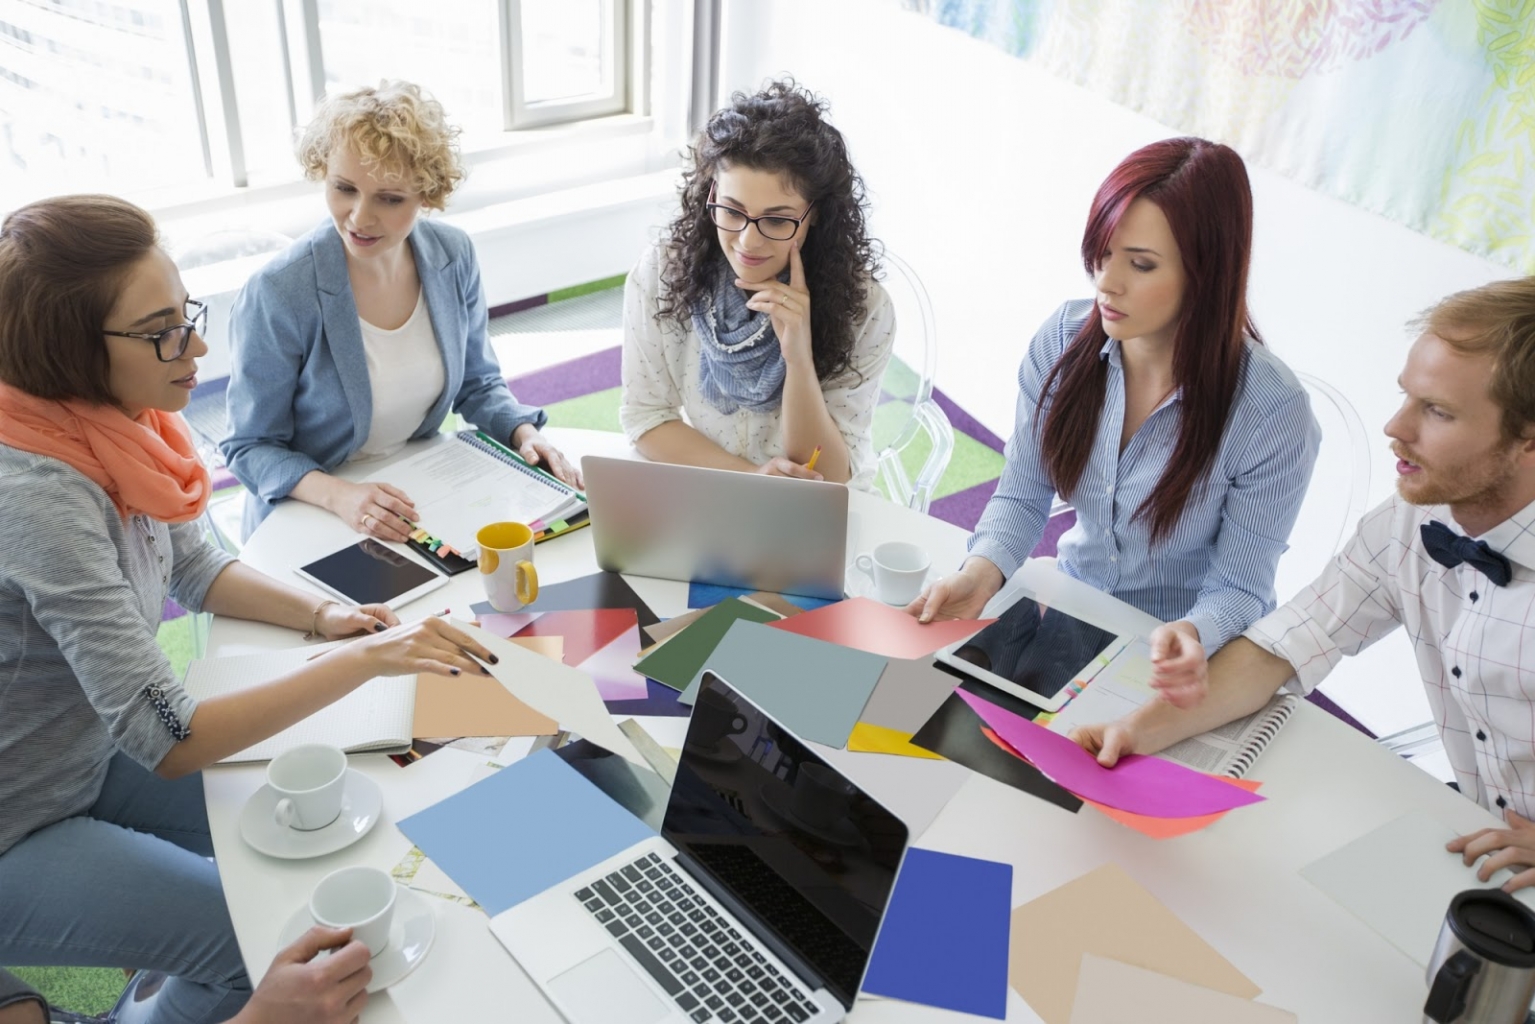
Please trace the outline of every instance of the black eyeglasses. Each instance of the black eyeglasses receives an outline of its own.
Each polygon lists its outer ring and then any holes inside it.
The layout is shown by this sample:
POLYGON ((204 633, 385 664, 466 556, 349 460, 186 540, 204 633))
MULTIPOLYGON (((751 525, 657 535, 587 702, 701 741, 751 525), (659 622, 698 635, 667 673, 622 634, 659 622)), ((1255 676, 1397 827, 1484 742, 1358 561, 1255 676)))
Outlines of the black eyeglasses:
POLYGON ((713 202, 715 186, 711 185, 710 200, 706 205, 712 222, 720 229, 732 232, 744 231, 749 224, 755 224, 760 234, 769 240, 784 241, 794 238, 804 221, 808 218, 814 202, 807 207, 805 214, 797 218, 781 215, 753 217, 734 207, 713 202))
POLYGON ((183 356, 189 344, 190 337, 193 332, 202 333, 206 324, 207 310, 205 303, 189 299, 185 305, 189 314, 187 322, 154 333, 111 331, 102 331, 104 335, 145 340, 154 343, 157 359, 162 362, 173 362, 183 356))

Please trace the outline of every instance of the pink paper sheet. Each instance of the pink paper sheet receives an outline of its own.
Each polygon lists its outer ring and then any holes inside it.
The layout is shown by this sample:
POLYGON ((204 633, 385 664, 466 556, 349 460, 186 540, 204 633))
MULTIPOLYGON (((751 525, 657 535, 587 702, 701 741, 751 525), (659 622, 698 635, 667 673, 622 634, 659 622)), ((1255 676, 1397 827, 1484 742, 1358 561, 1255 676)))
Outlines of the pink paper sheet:
POLYGON ((769 623, 769 627, 829 642, 889 658, 913 659, 922 657, 976 633, 996 620, 992 619, 934 621, 925 625, 904 611, 867 598, 860 597, 839 602, 769 623))
POLYGON ((1260 801, 1264 798, 1161 758, 1125 755, 1113 769, 1104 769, 1090 753, 1068 738, 1052 732, 960 688, 955 691, 1004 741, 1053 781, 1083 799, 1138 814, 1164 818, 1182 818, 1213 814, 1260 801))
POLYGON ((612 642, 595 653, 576 667, 592 676, 603 701, 644 700, 648 694, 645 677, 632 669, 643 645, 638 625, 633 625, 612 642))

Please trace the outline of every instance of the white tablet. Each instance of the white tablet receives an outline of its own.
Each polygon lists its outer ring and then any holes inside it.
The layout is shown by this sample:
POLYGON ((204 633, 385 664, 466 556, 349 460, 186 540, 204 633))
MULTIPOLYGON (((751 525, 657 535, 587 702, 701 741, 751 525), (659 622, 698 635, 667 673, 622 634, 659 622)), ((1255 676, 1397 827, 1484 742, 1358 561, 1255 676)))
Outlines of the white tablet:
POLYGON ((1047 711, 1058 711, 1132 638, 1111 633, 1053 608, 1048 608, 1021 593, 993 623, 970 637, 937 652, 937 659, 961 672, 1047 711))
POLYGON ((448 584, 449 577, 439 574, 408 556, 395 551, 378 540, 367 538, 294 570, 298 575, 353 605, 383 604, 396 609, 425 594, 448 584))

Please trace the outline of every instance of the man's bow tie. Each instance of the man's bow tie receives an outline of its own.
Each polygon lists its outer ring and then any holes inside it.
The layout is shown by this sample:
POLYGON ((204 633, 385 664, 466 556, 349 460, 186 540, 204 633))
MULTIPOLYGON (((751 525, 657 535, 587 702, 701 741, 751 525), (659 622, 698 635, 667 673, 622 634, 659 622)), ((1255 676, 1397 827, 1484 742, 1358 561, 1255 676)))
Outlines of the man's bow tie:
POLYGON ((1505 556, 1491 550, 1485 542, 1471 540, 1436 520, 1421 525, 1420 533, 1426 551, 1436 562, 1448 568, 1454 568, 1465 562, 1480 571, 1496 586, 1507 586, 1512 576, 1512 566, 1505 556))

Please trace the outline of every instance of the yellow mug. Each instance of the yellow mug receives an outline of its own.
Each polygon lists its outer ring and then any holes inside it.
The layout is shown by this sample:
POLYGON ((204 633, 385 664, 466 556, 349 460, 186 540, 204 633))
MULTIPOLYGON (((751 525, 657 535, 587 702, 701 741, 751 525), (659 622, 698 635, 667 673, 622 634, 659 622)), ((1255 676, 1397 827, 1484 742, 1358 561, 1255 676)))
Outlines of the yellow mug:
POLYGON ((500 612, 510 613, 519 611, 536 600, 538 593, 538 577, 532 561, 534 550, 534 533, 527 525, 513 522, 498 522, 486 526, 477 531, 476 540, 479 548, 478 565, 490 604, 500 612))

